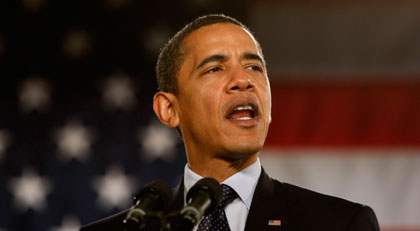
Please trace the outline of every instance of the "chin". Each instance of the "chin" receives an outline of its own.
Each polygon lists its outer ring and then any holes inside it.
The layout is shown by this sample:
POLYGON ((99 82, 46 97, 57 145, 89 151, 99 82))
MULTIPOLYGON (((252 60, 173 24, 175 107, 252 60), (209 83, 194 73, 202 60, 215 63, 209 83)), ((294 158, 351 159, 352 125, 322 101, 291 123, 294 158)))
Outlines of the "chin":
POLYGON ((236 144, 229 147, 227 149, 224 153, 222 158, 226 159, 230 161, 235 161, 243 159, 246 159, 255 155, 259 153, 263 146, 264 145, 256 142, 254 143, 249 143, 241 142, 241 144, 237 143, 236 144))
POLYGON ((262 147, 262 145, 250 145, 248 144, 246 145, 232 147, 221 155, 220 158, 230 162, 231 167, 232 167, 238 170, 238 171, 246 167, 251 163, 254 161, 250 162, 249 160, 255 159, 260 151, 262 147))

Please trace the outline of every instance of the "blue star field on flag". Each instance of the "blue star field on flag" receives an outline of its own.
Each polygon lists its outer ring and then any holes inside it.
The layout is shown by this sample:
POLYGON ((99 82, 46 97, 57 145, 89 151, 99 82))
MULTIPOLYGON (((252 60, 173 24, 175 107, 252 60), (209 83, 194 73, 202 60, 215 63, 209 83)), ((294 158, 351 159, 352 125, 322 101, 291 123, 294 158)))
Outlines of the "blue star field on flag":
POLYGON ((195 17, 215 10, 243 19, 245 14, 242 8, 237 7, 239 1, 226 2, 222 1, 194 1, 168 2, 121 0, 103 0, 93 1, 71 0, 56 1, 46 0, 30 0, 12 1, 7 0, 0 3, 0 231, 65 231, 78 230, 79 226, 105 217, 131 207, 133 193, 151 180, 161 180, 173 187, 179 183, 186 161, 183 143, 176 131, 161 124, 154 114, 152 108, 153 95, 157 90, 154 68, 159 50, 174 32, 181 26, 195 17))

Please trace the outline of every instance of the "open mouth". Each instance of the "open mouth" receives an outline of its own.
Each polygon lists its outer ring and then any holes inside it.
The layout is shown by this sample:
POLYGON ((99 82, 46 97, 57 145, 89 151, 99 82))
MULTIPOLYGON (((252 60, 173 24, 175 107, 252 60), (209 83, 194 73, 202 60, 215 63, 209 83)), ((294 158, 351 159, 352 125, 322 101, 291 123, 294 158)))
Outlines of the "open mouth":
POLYGON ((227 115, 227 119, 238 121, 245 121, 254 119, 258 114, 258 108, 255 103, 251 102, 238 102, 231 106, 231 107, 228 114, 227 115))
POLYGON ((249 120, 253 118, 254 118, 255 115, 252 106, 248 105, 242 105, 235 107, 231 114, 230 114, 229 118, 235 120, 249 120))

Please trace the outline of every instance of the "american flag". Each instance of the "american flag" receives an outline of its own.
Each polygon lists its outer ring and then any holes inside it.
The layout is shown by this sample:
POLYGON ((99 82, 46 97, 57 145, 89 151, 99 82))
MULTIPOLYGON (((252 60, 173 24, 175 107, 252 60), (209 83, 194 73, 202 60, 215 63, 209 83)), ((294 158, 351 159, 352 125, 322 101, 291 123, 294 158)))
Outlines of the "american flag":
POLYGON ((232 1, 227 4, 223 1, 197 2, 110 0, 84 1, 78 0, 54 1, 46 0, 22 0, 18 1, 1 1, 0 6, 0 209, 0 231, 35 231, 78 230, 79 226, 129 208, 136 189, 153 180, 162 180, 174 187, 181 178, 186 161, 183 144, 176 131, 162 125, 152 111, 152 98, 157 89, 154 68, 159 50, 172 34, 188 21, 211 10, 221 11, 247 21, 243 8, 234 7, 240 1, 232 1))
POLYGON ((281 220, 269 220, 268 223, 269 226, 281 226, 281 220))
POLYGON ((249 25, 262 45, 268 67, 273 99, 273 121, 260 159, 268 173, 280 180, 370 205, 376 211, 382 230, 420 230, 420 38, 420 6, 413 1, 290 1, 223 0, 209 1, 167 1, 103 0, 90 1, 74 0, 22 0, 0 2, 0 230, 15 231, 38 230, 77 230, 79 226, 129 208, 133 193, 145 183, 158 179, 175 186, 182 175, 186 161, 183 144, 176 132, 161 125, 152 112, 152 98, 156 89, 154 67, 159 49, 171 35, 183 25, 198 16, 207 13, 226 13, 249 25))
POLYGON ((278 179, 318 191, 369 205, 375 210, 382 230, 420 230, 420 168, 420 39, 420 4, 412 1, 330 1, 319 0, 315 1, 283 1, 282 3, 271 1, 259 5, 252 16, 257 35, 263 47, 268 64, 272 87, 273 107, 273 120, 260 160, 269 174, 278 179))

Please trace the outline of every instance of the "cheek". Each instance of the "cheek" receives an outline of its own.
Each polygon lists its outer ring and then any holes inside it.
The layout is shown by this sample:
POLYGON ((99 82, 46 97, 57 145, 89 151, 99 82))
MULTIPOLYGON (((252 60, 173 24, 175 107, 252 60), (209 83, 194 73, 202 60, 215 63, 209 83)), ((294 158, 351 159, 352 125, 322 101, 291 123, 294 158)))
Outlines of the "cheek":
POLYGON ((267 107, 268 112, 270 115, 271 117, 271 112, 272 104, 271 99, 272 101, 271 95, 271 91, 269 86, 266 93, 266 99, 268 103, 267 104, 268 109, 267 107))
POLYGON ((211 116, 211 118, 217 118, 213 116, 215 116, 218 114, 219 110, 219 96, 217 91, 211 88, 210 88, 206 91, 201 92, 200 96, 203 110, 204 110, 205 115, 203 116, 211 116))
POLYGON ((261 95, 262 97, 263 104, 264 110, 263 108, 266 117, 269 123, 270 123, 271 119, 271 109, 272 105, 271 100, 271 91, 270 86, 268 80, 267 81, 263 83, 262 87, 259 89, 262 89, 261 95))
POLYGON ((214 119, 218 111, 216 97, 217 97, 215 91, 211 88, 207 86, 203 87, 192 89, 185 96, 185 109, 183 110, 186 114, 185 119, 189 120, 192 122, 197 122, 202 126, 208 123, 202 121, 208 121, 214 119))

